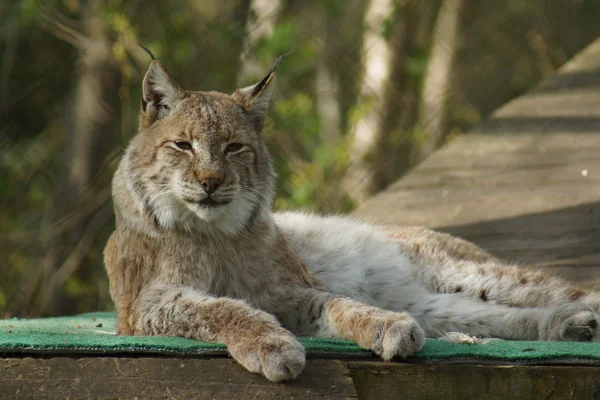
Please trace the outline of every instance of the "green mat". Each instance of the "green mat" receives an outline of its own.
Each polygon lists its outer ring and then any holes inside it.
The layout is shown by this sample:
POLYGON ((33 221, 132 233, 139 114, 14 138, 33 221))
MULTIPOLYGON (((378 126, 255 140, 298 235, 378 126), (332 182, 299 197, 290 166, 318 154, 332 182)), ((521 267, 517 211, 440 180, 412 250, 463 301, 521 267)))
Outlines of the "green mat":
MULTIPOLYGON (((120 353, 189 356, 200 355, 211 356, 227 354, 226 346, 218 344, 212 344, 183 338, 165 337, 135 337, 114 335, 115 321, 115 313, 99 312, 70 317, 38 319, 18 319, 0 320, 0 354, 70 354, 107 355, 120 353)), ((406 361, 433 363, 462 363, 466 362, 504 364, 571 364, 600 365, 600 343, 534 342, 496 341, 484 345, 458 344, 449 343, 428 339, 423 349, 406 361)), ((359 347, 351 342, 343 340, 308 338, 300 338, 309 356, 350 357, 355 358, 374 357, 374 354, 359 347)))

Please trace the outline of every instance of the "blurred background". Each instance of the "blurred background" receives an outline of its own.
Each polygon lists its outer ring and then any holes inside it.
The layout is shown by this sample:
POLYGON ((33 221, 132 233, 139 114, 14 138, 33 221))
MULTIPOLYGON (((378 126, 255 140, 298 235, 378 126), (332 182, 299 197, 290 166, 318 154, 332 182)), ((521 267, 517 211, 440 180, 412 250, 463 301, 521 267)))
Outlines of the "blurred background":
POLYGON ((186 89, 230 91, 261 79, 279 55, 294 50, 279 66, 277 85, 264 136, 276 161, 279 177, 276 209, 305 209, 329 213, 347 213, 403 174, 437 148, 476 125, 500 105, 531 87, 600 35, 600 1, 594 0, 79 0, 27 1, 8 0, 0 3, 0 317, 68 314, 112 308, 102 261, 102 249, 114 225, 109 182, 125 145, 136 131, 143 75, 151 59, 136 43, 145 44, 186 89))

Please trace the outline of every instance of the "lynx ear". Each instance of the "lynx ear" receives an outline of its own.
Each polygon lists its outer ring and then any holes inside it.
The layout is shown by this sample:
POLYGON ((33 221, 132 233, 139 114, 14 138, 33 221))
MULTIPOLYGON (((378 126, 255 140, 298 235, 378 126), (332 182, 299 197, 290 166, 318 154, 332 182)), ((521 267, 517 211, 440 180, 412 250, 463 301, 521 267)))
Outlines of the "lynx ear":
POLYGON ((259 133, 262 128, 267 109, 269 105, 274 86, 273 81, 274 81, 276 69, 284 55, 279 57, 267 75, 258 83, 241 89, 236 90, 232 96, 243 108, 248 113, 249 117, 259 133))
POLYGON ((143 80, 142 108, 142 112, 146 114, 146 122, 150 124, 159 119, 166 117, 174 107, 178 101, 184 98, 185 92, 166 70, 160 62, 153 60, 150 65, 143 80))

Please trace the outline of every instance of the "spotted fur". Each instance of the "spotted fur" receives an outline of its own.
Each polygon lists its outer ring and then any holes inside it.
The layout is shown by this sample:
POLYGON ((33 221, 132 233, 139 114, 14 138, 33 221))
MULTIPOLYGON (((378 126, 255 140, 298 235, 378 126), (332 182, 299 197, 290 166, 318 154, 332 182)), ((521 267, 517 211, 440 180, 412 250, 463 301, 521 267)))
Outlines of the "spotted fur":
POLYGON ((346 338, 386 359, 409 356, 422 347, 425 336, 437 337, 456 332, 447 337, 474 342, 472 337, 541 340, 590 340, 595 339, 600 295, 572 287, 558 279, 506 265, 469 242, 421 228, 370 225, 341 217, 322 217, 305 213, 272 213, 274 178, 273 164, 260 133, 272 89, 274 70, 257 84, 228 95, 214 92, 195 92, 183 90, 158 61, 153 61, 144 79, 140 129, 127 148, 112 182, 117 227, 108 242, 104 253, 112 297, 118 312, 118 333, 126 335, 160 335, 179 336, 226 344, 231 355, 248 369, 276 382, 295 378, 304 368, 305 354, 295 335, 346 338))

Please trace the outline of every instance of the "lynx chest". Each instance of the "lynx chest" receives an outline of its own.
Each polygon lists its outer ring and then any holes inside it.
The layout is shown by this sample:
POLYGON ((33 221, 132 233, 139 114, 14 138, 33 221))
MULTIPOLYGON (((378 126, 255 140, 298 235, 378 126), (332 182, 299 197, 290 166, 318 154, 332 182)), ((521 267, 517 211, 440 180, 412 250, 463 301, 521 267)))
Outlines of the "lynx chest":
POLYGON ((284 285, 282 276, 272 254, 263 250, 260 246, 253 246, 242 243, 213 243, 192 238, 185 238, 176 243, 163 243, 159 259, 160 269, 159 279, 170 284, 191 287, 216 297, 229 297, 243 299, 256 306, 261 306, 266 302, 265 297, 270 297, 274 291, 280 291, 284 285))

